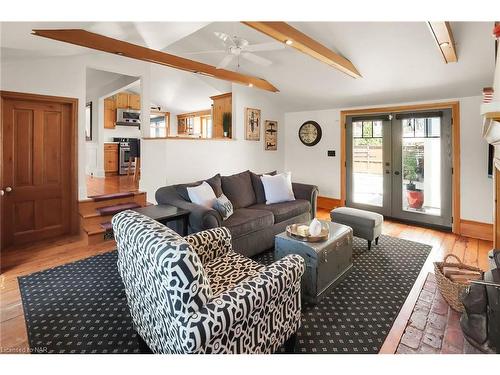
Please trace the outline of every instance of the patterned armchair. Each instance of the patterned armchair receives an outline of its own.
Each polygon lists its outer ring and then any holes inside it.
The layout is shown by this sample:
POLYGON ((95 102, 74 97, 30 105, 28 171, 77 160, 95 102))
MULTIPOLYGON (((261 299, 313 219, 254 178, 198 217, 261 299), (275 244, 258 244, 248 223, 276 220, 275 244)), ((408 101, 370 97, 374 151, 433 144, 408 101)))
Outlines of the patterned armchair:
POLYGON ((230 231, 225 228, 210 229, 183 238, 170 229, 151 219, 132 211, 124 211, 114 216, 112 222, 118 249, 118 268, 124 283, 128 304, 135 327, 139 335, 154 353, 271 353, 293 340, 301 319, 300 280, 304 270, 303 258, 296 255, 288 256, 266 267, 232 251, 230 231))

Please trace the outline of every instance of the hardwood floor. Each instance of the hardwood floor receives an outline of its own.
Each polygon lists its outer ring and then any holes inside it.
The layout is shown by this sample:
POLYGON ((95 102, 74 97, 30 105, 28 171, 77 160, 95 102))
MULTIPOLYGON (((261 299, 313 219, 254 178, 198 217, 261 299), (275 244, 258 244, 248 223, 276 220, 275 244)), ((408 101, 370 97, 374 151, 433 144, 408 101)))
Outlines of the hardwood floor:
POLYGON ((122 176, 111 176, 103 178, 87 176, 87 196, 92 196, 97 195, 133 191, 138 191, 138 180, 134 182, 133 175, 128 176, 124 175, 122 176))
MULTIPOLYGON (((2 273, 0 277, 0 352, 14 352, 26 353, 28 349, 27 335, 17 277, 50 268, 109 251, 115 248, 114 242, 88 246, 78 237, 69 237, 53 241, 49 241, 34 245, 12 248, 2 252, 1 257, 2 273)), ((432 251, 421 273, 400 312, 382 348, 380 353, 391 353, 395 352, 423 283, 428 272, 432 271, 432 261, 441 260, 446 254, 453 253, 467 263, 487 269, 487 254, 492 246, 491 242, 458 236, 453 234, 389 221, 384 221, 383 234, 405 239, 426 243, 432 246, 432 251)), ((317 213, 319 218, 328 219, 330 214, 325 210, 321 210, 317 213)))

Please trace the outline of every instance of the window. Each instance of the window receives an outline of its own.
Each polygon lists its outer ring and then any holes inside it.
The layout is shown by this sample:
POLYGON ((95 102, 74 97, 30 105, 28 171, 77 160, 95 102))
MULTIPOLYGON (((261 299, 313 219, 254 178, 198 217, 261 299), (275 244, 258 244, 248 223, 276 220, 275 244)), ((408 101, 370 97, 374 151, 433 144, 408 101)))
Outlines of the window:
POLYGON ((167 135, 167 130, 169 126, 170 116, 169 112, 152 112, 150 115, 150 138, 165 138, 167 135))

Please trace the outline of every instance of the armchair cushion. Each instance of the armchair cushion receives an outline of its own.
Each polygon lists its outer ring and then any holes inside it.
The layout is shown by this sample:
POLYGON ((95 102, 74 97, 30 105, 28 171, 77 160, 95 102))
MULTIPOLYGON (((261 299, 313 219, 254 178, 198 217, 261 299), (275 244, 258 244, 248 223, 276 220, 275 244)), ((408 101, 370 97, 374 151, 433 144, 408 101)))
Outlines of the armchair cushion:
POLYGON ((184 240, 189 243, 196 252, 201 261, 204 265, 217 258, 224 256, 232 250, 231 239, 231 233, 226 227, 220 227, 202 231, 185 237, 184 240))
POLYGON ((265 268, 264 266, 246 257, 232 251, 223 256, 218 257, 203 265, 209 281, 214 298, 218 296, 222 293, 234 288, 239 283, 250 278, 258 276, 259 272, 265 268))

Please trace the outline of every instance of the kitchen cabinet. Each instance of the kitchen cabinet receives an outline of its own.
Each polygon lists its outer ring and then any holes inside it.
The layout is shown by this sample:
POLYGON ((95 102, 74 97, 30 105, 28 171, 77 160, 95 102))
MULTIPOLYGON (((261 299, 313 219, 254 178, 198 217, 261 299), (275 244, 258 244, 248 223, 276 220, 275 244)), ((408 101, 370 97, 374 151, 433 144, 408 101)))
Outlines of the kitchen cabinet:
POLYGON ((140 95, 130 93, 122 92, 117 94, 116 95, 116 108, 123 109, 129 109, 140 110, 141 106, 140 95))
POLYGON ((125 92, 121 92, 121 93, 116 94, 116 108, 125 109, 127 109, 129 106, 129 94, 125 92))
POLYGON ((128 97, 129 104, 128 102, 129 108, 136 110, 140 110, 141 108, 141 106, 140 95, 134 94, 129 94, 129 99, 128 97))
POLYGON ((110 129, 114 129, 116 125, 116 111, 115 98, 112 97, 104 99, 104 128, 110 129))
POLYGON ((118 143, 104 143, 104 171, 106 176, 117 175, 119 167, 119 147, 118 143))
MULTIPOLYGON (((227 112, 228 113, 232 113, 232 93, 228 93, 210 97, 212 98, 213 104, 212 120, 213 128, 213 138, 224 138, 223 121, 223 114, 227 112)), ((230 138, 232 135, 230 130, 230 132, 230 138)))

